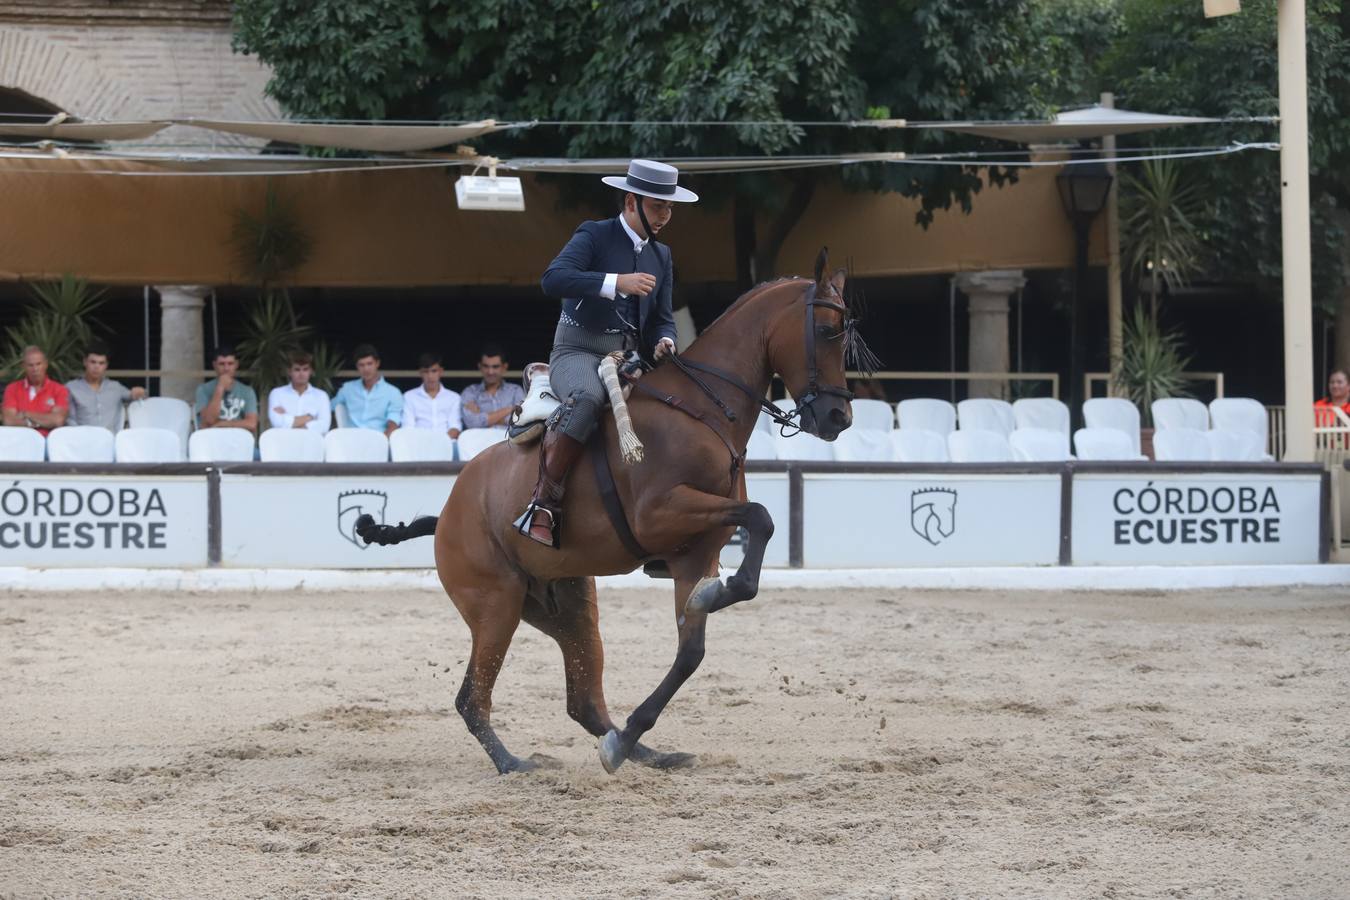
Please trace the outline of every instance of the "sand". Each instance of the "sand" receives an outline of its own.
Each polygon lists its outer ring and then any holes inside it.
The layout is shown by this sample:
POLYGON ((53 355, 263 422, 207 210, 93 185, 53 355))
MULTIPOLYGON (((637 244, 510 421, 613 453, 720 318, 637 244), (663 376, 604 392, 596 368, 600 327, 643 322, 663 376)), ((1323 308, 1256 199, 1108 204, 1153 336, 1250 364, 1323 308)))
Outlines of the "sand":
MULTIPOLYGON (((0 607, 0 897, 60 896, 845 897, 1348 897, 1350 889, 1350 596, 1329 590, 1131 593, 773 591, 710 620, 707 659, 647 738, 653 746, 699 753, 698 768, 662 773, 630 765, 607 777, 591 739, 565 715, 560 657, 550 640, 522 625, 497 687, 494 721, 513 752, 548 754, 559 768, 499 778, 452 708, 469 634, 442 594, 3 595, 0 607)), ((658 682, 675 650, 669 594, 632 590, 601 595, 610 708, 621 718, 658 682)))

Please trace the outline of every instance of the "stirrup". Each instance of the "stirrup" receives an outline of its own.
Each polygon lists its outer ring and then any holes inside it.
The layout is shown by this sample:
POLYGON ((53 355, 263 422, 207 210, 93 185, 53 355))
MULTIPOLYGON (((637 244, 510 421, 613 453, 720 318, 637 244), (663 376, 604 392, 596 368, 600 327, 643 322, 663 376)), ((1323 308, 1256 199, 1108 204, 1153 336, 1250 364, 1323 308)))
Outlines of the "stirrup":
POLYGON ((552 510, 535 501, 531 501, 519 518, 513 522, 513 527, 522 535, 537 544, 543 544, 531 535, 530 530, 534 523, 534 516, 540 512, 546 513, 549 517, 549 523, 553 549, 560 549, 558 514, 552 510))

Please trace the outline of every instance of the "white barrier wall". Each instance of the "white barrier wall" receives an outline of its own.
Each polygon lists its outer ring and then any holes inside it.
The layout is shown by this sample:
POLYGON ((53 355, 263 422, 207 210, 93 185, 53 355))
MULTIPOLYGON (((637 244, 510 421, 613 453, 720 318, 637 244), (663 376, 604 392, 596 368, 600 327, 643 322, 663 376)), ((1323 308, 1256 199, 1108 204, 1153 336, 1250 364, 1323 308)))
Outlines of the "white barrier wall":
MULTIPOLYGON (((763 566, 773 568, 785 568, 789 566, 789 528, 790 514, 789 481, 785 473, 761 474, 751 473, 746 476, 747 499, 764 505, 775 524, 775 531, 766 548, 763 566)), ((721 553, 720 561, 724 568, 736 569, 743 559, 745 531, 741 528, 721 553)))
POLYGON ((375 469, 370 475, 326 477, 304 476, 253 476, 227 473, 221 477, 221 565, 234 567, 337 568, 427 568, 435 565, 432 539, 424 538, 390 546, 367 545, 355 535, 355 519, 367 512, 380 524, 406 523, 422 515, 438 516, 454 482, 454 476, 419 476, 381 477, 375 469))
POLYGON ((1074 564, 1125 565, 1269 564, 1318 562, 1320 549, 1322 476, 1318 473, 1269 475, 1254 473, 1223 473, 1101 474, 1077 473, 1073 479, 1072 554, 1074 564))
POLYGON ((48 477, 9 475, 0 490, 0 566, 49 567, 205 567, 208 562, 207 480, 202 476, 140 476, 60 475, 48 477))
POLYGON ((862 474, 806 473, 803 477, 803 564, 812 568, 834 568, 1053 565, 1059 563, 1061 527, 1061 475, 1057 472, 1047 474, 963 475, 862 474))

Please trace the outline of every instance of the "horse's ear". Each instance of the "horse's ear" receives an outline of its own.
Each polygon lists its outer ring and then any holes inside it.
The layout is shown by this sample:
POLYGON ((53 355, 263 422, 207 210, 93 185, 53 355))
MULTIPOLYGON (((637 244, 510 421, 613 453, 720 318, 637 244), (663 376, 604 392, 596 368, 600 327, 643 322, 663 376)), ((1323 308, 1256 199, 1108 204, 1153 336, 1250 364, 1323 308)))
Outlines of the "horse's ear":
POLYGON ((816 261, 814 271, 814 280, 819 289, 826 288, 826 283, 823 279, 824 273, 828 265, 828 247, 822 246, 816 261))
POLYGON ((841 267, 834 272, 830 279, 830 285, 833 289, 836 295, 842 300, 844 295, 844 289, 847 273, 847 269, 841 267))

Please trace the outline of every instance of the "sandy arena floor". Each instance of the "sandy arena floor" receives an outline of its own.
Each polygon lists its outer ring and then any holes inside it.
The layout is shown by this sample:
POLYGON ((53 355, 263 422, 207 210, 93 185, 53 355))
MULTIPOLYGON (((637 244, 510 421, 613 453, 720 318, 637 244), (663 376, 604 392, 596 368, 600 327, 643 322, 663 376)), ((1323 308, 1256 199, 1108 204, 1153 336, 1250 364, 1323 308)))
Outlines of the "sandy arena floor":
MULTIPOLYGON (((522 625, 498 686, 494 720, 513 751, 555 756, 560 769, 500 778, 451 707, 468 645, 467 631, 443 595, 0 596, 0 896, 464 896, 1347 897, 1350 885, 1350 596, 1320 589, 1171 594, 772 591, 710 621, 707 659, 648 738, 654 746, 698 752, 699 768, 667 774, 628 765, 612 778, 601 771, 592 740, 565 716, 560 658, 552 642, 522 625)), ((668 594, 612 591, 602 597, 610 707, 620 719, 659 681, 675 649, 668 594)))

